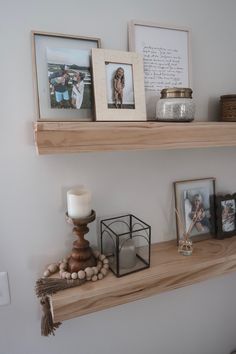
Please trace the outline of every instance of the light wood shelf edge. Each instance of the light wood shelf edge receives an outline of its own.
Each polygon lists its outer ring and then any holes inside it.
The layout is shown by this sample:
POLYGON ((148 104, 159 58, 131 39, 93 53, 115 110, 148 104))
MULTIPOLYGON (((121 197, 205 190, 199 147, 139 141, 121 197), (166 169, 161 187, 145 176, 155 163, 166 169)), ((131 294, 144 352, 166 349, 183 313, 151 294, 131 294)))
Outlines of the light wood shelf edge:
POLYGON ((194 244, 194 251, 193 255, 189 257, 185 257, 178 254, 175 241, 171 241, 152 245, 151 266, 150 268, 121 278, 117 278, 110 272, 108 276, 103 280, 95 283, 89 282, 79 287, 61 291, 51 297, 51 306, 55 322, 65 320, 97 311, 151 296, 163 292, 187 286, 220 275, 236 271, 236 237, 230 239, 218 240, 213 239, 199 242, 194 244))
POLYGON ((190 148, 236 146, 236 123, 226 122, 209 122, 175 123, 143 122, 42 122, 34 123, 34 131, 36 147, 39 154, 72 153, 82 152, 105 151, 138 150, 172 149, 181 148, 190 148))

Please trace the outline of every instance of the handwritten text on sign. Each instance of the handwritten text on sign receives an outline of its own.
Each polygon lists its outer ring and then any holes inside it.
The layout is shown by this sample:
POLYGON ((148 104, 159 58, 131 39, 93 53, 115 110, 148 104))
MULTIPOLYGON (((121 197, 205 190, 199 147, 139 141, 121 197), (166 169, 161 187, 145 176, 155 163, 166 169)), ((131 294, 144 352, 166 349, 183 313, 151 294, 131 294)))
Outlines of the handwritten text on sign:
POLYGON ((144 73, 145 87, 146 91, 159 91, 164 88, 169 87, 183 87, 184 75, 184 68, 183 61, 177 49, 158 47, 149 45, 143 47, 144 67, 144 73))

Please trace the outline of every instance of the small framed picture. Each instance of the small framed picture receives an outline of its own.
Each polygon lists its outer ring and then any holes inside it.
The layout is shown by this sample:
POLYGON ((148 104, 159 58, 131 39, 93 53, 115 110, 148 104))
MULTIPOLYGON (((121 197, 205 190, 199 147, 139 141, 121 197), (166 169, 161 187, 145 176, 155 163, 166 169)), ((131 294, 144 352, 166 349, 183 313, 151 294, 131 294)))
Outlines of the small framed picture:
POLYGON ((205 178, 201 179, 178 181, 174 182, 175 205, 176 213, 177 242, 183 238, 183 232, 188 233, 192 241, 199 241, 205 239, 212 238, 215 234, 215 178, 205 178))
POLYGON ((217 225, 217 239, 221 239, 229 237, 236 235, 236 193, 231 195, 229 194, 222 196, 217 196, 216 199, 216 205, 217 225))
POLYGON ((157 100, 160 96, 161 90, 165 88, 178 87, 176 88, 191 87, 191 52, 190 48, 191 38, 191 30, 188 28, 169 25, 163 25, 151 22, 139 21, 134 20, 129 23, 129 50, 139 53, 143 56, 144 68, 144 79, 146 99, 147 118, 151 120, 155 119, 156 111, 156 106, 157 100))
POLYGON ((96 121, 146 121, 146 113, 144 91, 144 82, 142 58, 139 54, 119 51, 98 49, 92 49, 92 60, 94 84, 94 89, 96 113, 96 121))
POLYGON ((100 47, 100 38, 79 37, 70 35, 55 34, 42 32, 32 32, 33 48, 33 65, 35 76, 35 80, 36 102, 38 114, 38 120, 55 121, 89 121, 93 120, 94 112, 94 105, 91 64, 91 49, 100 47))

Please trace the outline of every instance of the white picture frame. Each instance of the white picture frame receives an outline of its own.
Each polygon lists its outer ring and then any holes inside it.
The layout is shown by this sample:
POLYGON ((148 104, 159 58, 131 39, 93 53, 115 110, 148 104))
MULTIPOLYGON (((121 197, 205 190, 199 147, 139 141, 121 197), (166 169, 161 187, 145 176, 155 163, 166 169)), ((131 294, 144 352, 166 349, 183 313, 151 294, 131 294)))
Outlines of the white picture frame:
POLYGON ((156 105, 157 101, 160 96, 160 92, 163 88, 172 87, 192 87, 191 60, 191 32, 190 28, 167 25, 161 25, 156 23, 133 20, 129 22, 129 50, 143 55, 144 69, 144 81, 146 101, 147 118, 150 120, 155 119, 156 113, 156 105))
POLYGON ((146 111, 144 86, 143 63, 141 55, 134 53, 114 50, 100 49, 92 48, 92 63, 93 73, 94 93, 95 101, 96 121, 146 121, 146 111), (112 96, 111 91, 114 90, 114 77, 116 70, 120 68, 120 66, 125 73, 125 83, 123 89, 123 104, 117 106, 111 102, 112 96), (128 96, 128 102, 125 101, 128 96))

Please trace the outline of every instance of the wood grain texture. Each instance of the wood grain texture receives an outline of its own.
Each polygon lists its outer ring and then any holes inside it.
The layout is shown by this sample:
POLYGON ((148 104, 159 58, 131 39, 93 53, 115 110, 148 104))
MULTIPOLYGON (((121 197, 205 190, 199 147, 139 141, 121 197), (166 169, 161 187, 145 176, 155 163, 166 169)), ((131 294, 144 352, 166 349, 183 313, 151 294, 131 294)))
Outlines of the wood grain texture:
POLYGON ((36 122, 34 127, 36 147, 39 154, 72 153, 81 152, 104 151, 135 150, 149 150, 164 149, 191 148, 229 146, 236 146, 236 123, 222 122, 177 123, 139 122, 53 122, 36 122))
POLYGON ((55 322, 65 320, 115 306, 133 301, 166 291, 168 291, 189 285, 220 275, 231 272, 236 271, 236 237, 223 240, 207 240, 194 244, 194 251, 193 255, 189 257, 185 257, 178 254, 176 246, 176 241, 171 241, 152 245, 151 264, 151 268, 120 278, 116 278, 111 272, 104 280, 93 283, 89 282, 79 287, 61 291, 51 297, 51 305, 55 322))

